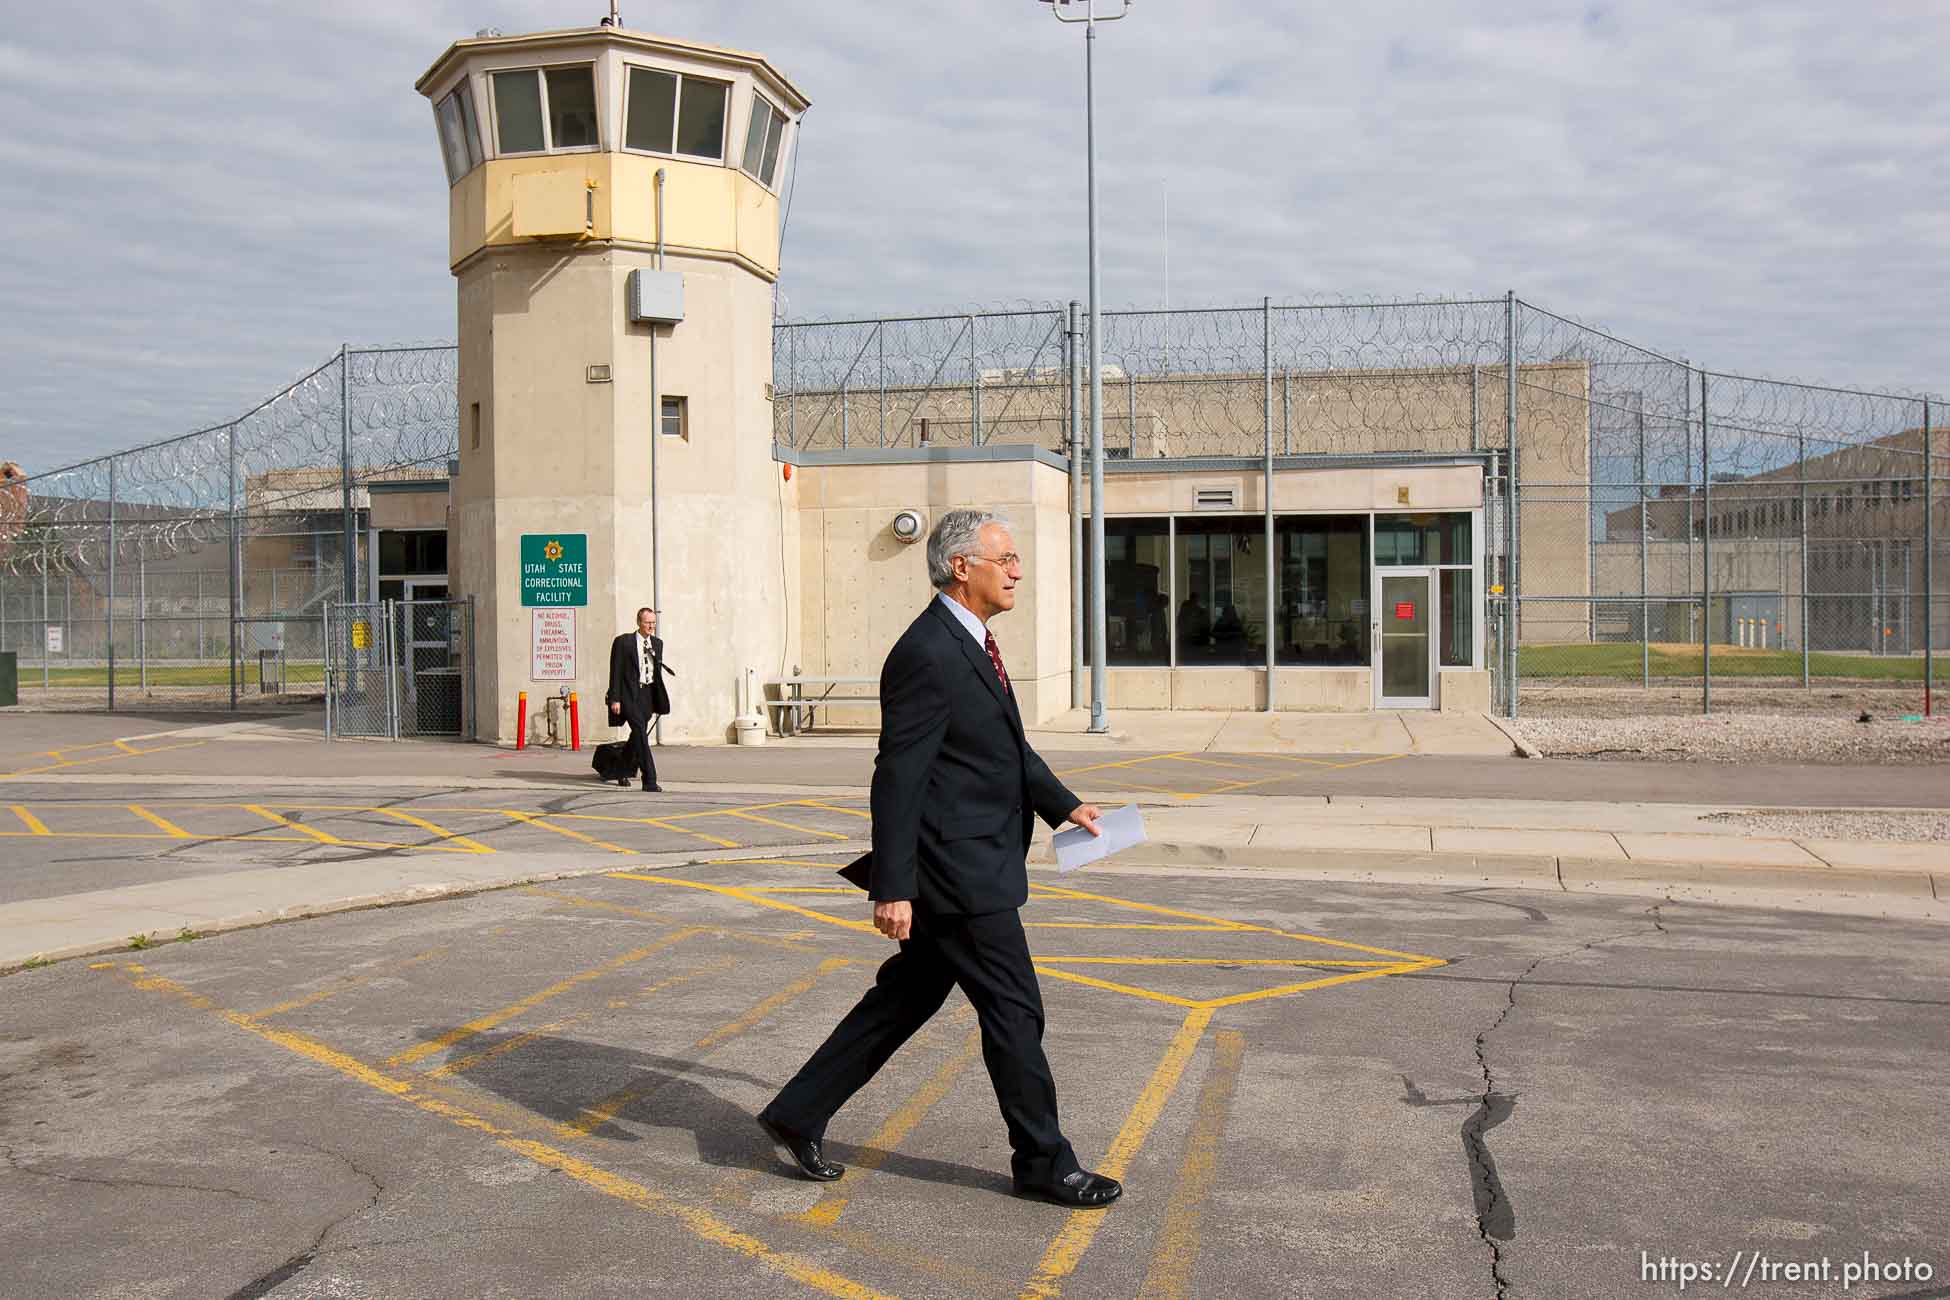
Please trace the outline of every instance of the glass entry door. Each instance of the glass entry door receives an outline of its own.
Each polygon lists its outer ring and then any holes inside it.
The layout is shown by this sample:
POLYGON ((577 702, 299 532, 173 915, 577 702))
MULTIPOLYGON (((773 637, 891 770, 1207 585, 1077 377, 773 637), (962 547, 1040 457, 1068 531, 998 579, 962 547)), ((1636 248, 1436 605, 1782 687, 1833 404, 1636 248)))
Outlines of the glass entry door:
POLYGON ((1428 569, 1381 569, 1376 571, 1375 603, 1379 663, 1376 678, 1376 705, 1380 708, 1426 709, 1433 707, 1435 682, 1432 595, 1434 572, 1428 569))

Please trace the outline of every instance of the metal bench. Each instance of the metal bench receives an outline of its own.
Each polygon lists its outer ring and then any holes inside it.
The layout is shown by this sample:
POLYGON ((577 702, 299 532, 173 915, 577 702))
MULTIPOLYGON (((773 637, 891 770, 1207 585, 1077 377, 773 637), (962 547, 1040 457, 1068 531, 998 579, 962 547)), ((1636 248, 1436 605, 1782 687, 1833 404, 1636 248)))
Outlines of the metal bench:
POLYGON ((771 717, 775 734, 789 736, 813 729, 819 707, 840 704, 856 705, 867 704, 878 705, 878 678, 858 676, 822 676, 797 675, 767 680, 766 686, 779 688, 782 698, 765 700, 764 704, 771 717), (872 694, 834 694, 842 688, 872 687, 872 694), (807 693, 817 690, 817 696, 807 693))

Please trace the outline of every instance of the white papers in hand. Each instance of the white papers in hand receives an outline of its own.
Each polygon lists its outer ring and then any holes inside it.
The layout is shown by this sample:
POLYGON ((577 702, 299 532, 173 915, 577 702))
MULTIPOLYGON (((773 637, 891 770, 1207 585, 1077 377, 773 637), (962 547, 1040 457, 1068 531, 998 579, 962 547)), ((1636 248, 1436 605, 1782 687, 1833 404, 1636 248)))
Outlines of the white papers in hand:
POLYGON ((1074 827, 1058 831, 1053 838, 1058 871, 1068 873, 1092 862, 1144 842, 1145 836, 1139 808, 1135 805, 1128 805, 1102 815, 1097 823, 1103 835, 1094 837, 1086 828, 1074 827))

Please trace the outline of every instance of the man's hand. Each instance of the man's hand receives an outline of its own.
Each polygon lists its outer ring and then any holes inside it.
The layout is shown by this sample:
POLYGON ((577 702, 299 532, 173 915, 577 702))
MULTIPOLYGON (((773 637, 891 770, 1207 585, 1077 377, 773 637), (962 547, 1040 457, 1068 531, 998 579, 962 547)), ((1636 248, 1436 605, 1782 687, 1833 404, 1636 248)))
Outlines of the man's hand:
POLYGON ((621 712, 620 703, 613 701, 609 703, 608 709, 611 716, 620 716, 621 712))
POLYGON ((1103 832, 1098 825, 1098 821, 1102 814, 1099 808, 1094 805, 1084 804, 1072 811, 1066 819, 1068 823, 1086 829, 1094 836, 1101 836, 1103 832))
POLYGON ((910 939, 912 928, 912 905, 910 900, 875 902, 873 919, 876 929, 888 938, 898 941, 910 939))

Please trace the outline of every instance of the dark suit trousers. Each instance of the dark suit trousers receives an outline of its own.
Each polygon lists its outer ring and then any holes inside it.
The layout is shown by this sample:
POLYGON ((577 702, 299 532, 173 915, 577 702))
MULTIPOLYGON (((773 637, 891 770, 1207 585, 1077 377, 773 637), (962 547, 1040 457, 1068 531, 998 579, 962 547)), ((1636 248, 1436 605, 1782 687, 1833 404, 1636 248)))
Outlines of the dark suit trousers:
POLYGON ((951 989, 959 984, 978 1014, 984 1057, 1013 1148, 1012 1169, 1018 1180, 1052 1182, 1080 1168, 1059 1127, 1055 1089, 1041 1041, 1046 1018, 1019 914, 1012 910, 974 916, 916 916, 912 935, 880 969, 876 982, 764 1112, 766 1118, 800 1136, 823 1138, 828 1119, 891 1058, 898 1048, 939 1010, 951 989))
POLYGON ((649 687, 638 687, 637 708, 633 711, 627 708, 624 711, 629 730, 628 742, 632 756, 642 776, 642 784, 647 787, 658 782, 648 732, 656 719, 650 712, 651 693, 649 687))

